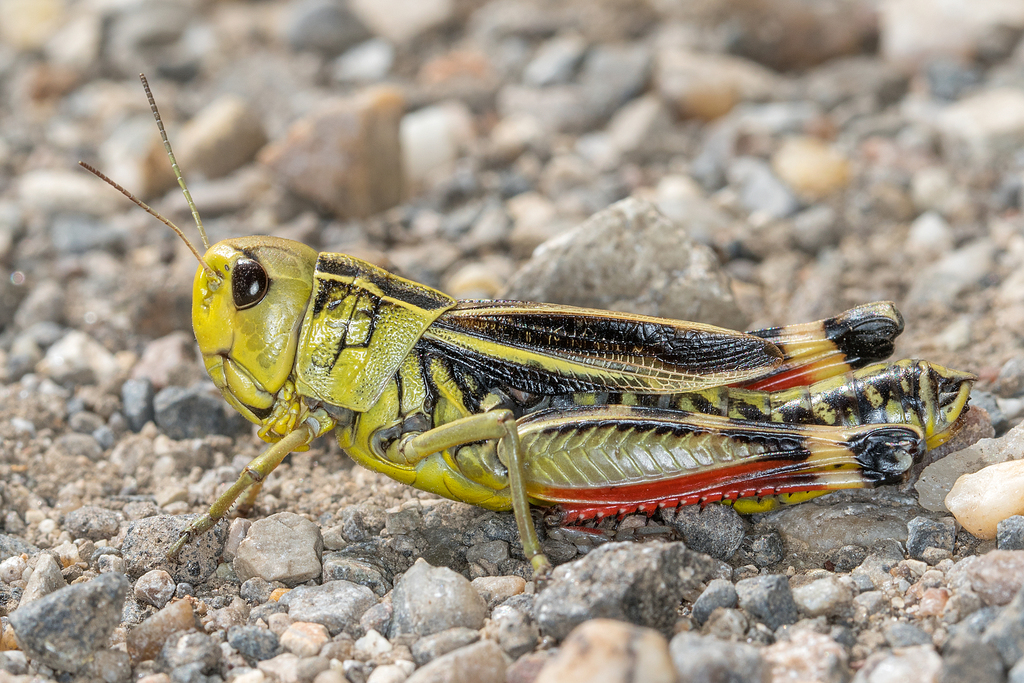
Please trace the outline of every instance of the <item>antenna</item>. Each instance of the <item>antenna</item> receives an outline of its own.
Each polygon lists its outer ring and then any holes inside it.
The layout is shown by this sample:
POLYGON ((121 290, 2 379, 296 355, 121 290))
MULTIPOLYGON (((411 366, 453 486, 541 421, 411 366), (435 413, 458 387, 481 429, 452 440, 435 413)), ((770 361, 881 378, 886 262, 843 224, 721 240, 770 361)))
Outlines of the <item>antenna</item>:
POLYGON ((205 249, 209 249, 209 244, 206 233, 197 209, 184 180, 174 155, 160 115, 145 74, 139 74, 142 83, 159 130, 164 147, 171 163, 172 168, 178 183, 191 210, 194 221, 201 235, 205 249))
POLYGON ((171 221, 153 209, 147 204, 135 196, 129 191, 86 162, 79 161, 79 165, 113 187, 142 209, 162 222, 173 230, 184 242, 210 277, 220 280, 220 275, 210 266, 206 263, 193 244, 187 239, 182 230, 171 221))
MULTIPOLYGON (((113 187, 135 204, 172 229, 186 245, 210 277, 218 281, 221 279, 220 275, 205 261, 196 248, 188 239, 180 228, 123 187, 89 164, 79 161, 79 165, 113 187)), ((161 118, 147 80, 144 74, 139 74, 166 151, 171 162, 173 172, 191 210, 194 220, 203 240, 204 247, 208 249, 209 245, 208 239, 196 206, 188 190, 173 153, 161 118)))

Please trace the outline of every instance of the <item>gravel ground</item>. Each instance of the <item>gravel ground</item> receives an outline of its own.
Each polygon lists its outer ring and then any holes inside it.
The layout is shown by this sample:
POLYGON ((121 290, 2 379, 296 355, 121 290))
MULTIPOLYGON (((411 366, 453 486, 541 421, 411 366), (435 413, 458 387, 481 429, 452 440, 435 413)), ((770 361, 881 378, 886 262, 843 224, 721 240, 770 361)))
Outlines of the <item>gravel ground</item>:
POLYGON ((1024 322, 1024 4, 993 0, 711 0, 688 2, 473 0, 0 0, 0 680, 353 683, 651 681, 1024 682, 1024 521, 1023 514, 1024 322), (225 520, 170 563, 165 549, 262 448, 249 425, 227 407, 206 378, 189 327, 194 259, 174 235, 74 164, 90 161, 185 227, 190 224, 136 76, 147 72, 211 239, 267 233, 358 256, 462 298, 521 298, 637 312, 748 329, 818 319, 875 299, 897 301, 908 323, 895 352, 978 373, 969 425, 913 485, 836 494, 750 518, 718 505, 615 518, 584 529, 546 525, 544 549, 558 567, 545 586, 533 583, 512 516, 435 498, 355 466, 327 438, 288 458, 271 476, 250 519, 225 520), (942 502, 959 475, 996 463, 981 485, 980 515, 952 517, 942 502))

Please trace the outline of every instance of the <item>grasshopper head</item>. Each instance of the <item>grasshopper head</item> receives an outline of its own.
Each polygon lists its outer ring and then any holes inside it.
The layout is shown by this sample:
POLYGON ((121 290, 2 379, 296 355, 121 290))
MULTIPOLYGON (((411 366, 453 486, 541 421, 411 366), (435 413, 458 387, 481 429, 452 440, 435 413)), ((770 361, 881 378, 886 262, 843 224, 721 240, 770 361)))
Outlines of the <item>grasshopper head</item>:
POLYGON ((203 257, 193 285, 193 328, 207 371, 228 402, 250 421, 260 424, 270 415, 277 394, 292 373, 300 327, 311 293, 317 252, 301 243, 273 237, 246 237, 225 240, 214 244, 203 257))

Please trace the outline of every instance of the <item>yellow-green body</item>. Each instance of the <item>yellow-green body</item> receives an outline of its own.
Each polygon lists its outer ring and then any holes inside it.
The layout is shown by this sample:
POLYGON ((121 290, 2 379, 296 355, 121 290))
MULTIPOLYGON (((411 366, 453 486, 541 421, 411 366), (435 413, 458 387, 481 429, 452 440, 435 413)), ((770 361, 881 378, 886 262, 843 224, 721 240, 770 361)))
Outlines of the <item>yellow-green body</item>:
POLYGON ((361 465, 424 491, 494 510, 515 510, 527 553, 539 570, 544 564, 526 504, 561 504, 578 516, 708 500, 750 499, 746 509, 764 509, 763 499, 803 499, 820 490, 869 485, 860 471, 874 467, 901 473, 918 450, 944 441, 966 405, 971 376, 921 362, 902 362, 839 375, 811 386, 768 392, 725 387, 767 375, 783 360, 772 343, 745 334, 703 325, 567 307, 509 302, 459 302, 442 293, 342 254, 320 254, 301 244, 268 236, 225 240, 210 247, 194 282, 193 323, 208 373, 231 405, 260 428, 260 437, 277 444, 250 465, 234 487, 189 532, 206 529, 245 491, 250 498, 288 451, 305 449, 313 438, 333 430, 343 450, 361 465), (865 465, 863 452, 881 452, 868 442, 882 437, 896 464, 865 465), (879 431, 875 424, 902 424, 898 432, 879 431), (728 478, 736 465, 753 475, 728 478), (763 485, 744 488, 747 479, 763 485), (720 486, 710 473, 725 477, 720 486))

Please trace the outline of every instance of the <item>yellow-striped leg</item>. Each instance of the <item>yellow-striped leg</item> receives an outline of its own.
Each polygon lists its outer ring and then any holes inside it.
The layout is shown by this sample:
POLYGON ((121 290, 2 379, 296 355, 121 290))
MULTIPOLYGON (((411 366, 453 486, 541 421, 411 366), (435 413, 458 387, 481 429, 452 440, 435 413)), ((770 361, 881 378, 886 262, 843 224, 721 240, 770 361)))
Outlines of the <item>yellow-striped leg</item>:
POLYGON ((510 410, 494 410, 456 420, 412 437, 401 444, 400 450, 406 462, 415 462, 431 454, 458 446, 490 439, 498 439, 499 457, 504 456, 503 461, 508 470, 509 487, 513 510, 525 555, 531 563, 536 577, 544 578, 551 572, 551 564, 541 550, 540 542, 531 515, 523 477, 523 455, 515 418, 510 410))
MULTIPOLYGON (((234 484, 212 504, 207 513, 194 520, 184 531, 169 551, 168 556, 173 559, 191 539, 205 532, 226 515, 239 496, 254 486, 258 486, 282 461, 289 453, 310 443, 317 436, 308 425, 302 424, 277 443, 272 445, 248 464, 234 484)), ((250 497, 246 496, 243 502, 250 497)))

